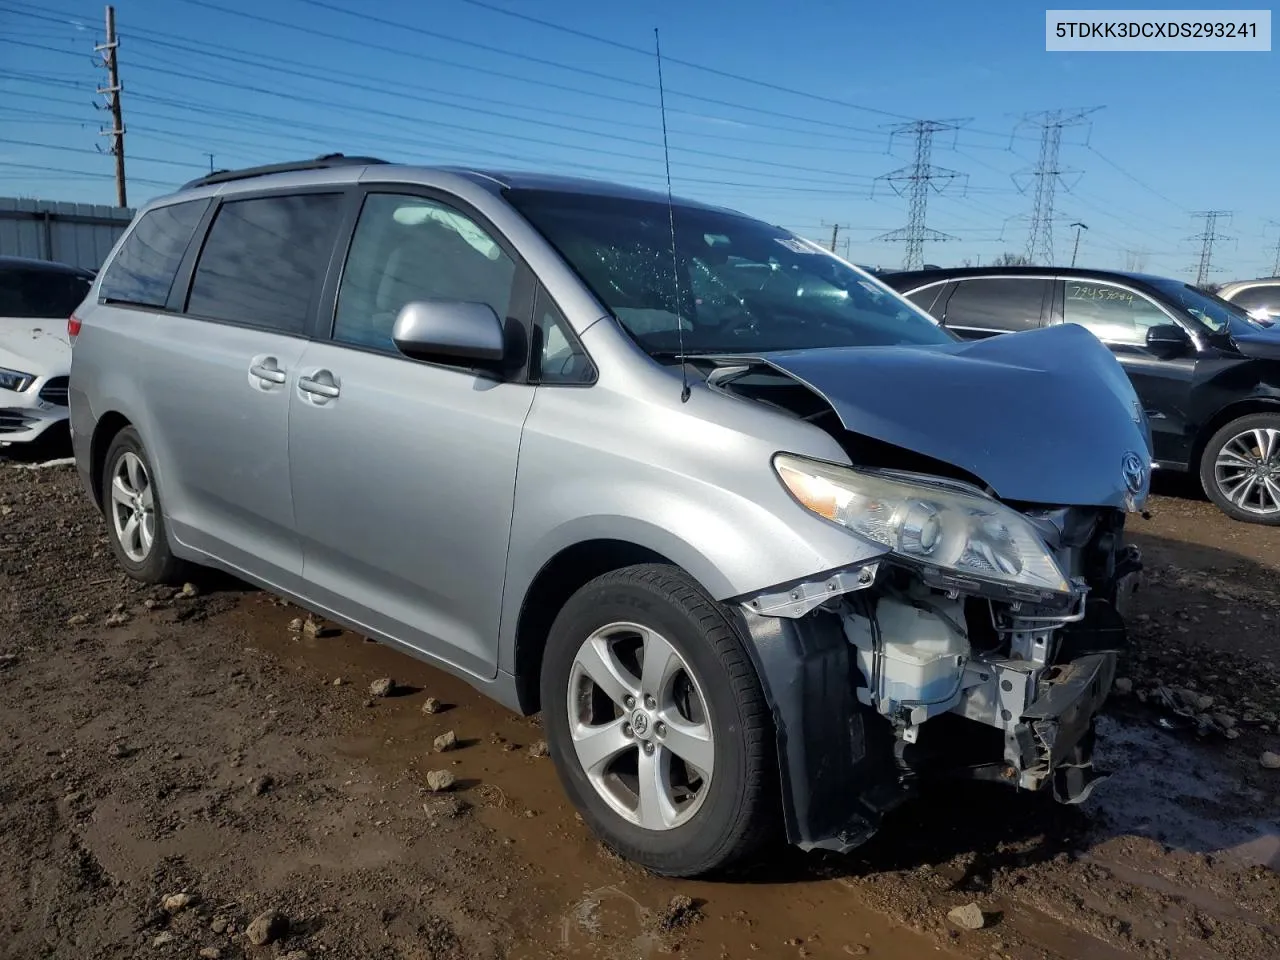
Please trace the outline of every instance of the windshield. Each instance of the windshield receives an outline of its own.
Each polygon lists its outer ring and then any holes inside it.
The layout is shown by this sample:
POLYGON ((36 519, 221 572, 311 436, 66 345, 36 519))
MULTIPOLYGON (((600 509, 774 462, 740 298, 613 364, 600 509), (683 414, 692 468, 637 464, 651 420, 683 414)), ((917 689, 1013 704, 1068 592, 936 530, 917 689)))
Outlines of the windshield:
POLYGON ((656 357, 674 356, 682 347, 687 354, 750 353, 822 347, 950 343, 954 338, 918 309, 816 245, 776 227, 730 213, 643 200, 551 191, 513 191, 506 197, 552 243, 642 348, 656 357), (675 258, 672 249, 672 218, 675 230, 675 258))
POLYGON ((83 300, 91 285, 91 279, 69 271, 24 267, 0 267, 0 317, 16 318, 67 319, 83 300))
POLYGON ((1225 332, 1233 321, 1245 322, 1255 327, 1261 326, 1241 307, 1191 285, 1176 280, 1163 278, 1151 278, 1147 281, 1162 292, 1214 333, 1225 332))

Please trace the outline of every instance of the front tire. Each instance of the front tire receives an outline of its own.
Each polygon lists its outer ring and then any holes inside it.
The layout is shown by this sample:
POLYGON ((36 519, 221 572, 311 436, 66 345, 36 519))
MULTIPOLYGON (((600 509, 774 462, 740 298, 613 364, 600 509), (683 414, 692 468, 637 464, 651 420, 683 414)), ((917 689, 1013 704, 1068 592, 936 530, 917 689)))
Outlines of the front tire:
POLYGON ((1204 491, 1224 513, 1236 520, 1263 525, 1280 525, 1280 414, 1262 413, 1243 417, 1225 425, 1208 441, 1201 458, 1200 475, 1204 491))
POLYGON ((169 547, 162 502, 154 480, 154 473, 137 431, 127 426, 113 437, 104 462, 101 497, 111 546, 118 561, 130 577, 145 583, 166 584, 181 582, 187 565, 173 555, 169 547))
POLYGON ((590 827, 615 851, 657 873, 685 877, 707 874, 744 858, 774 834, 777 821, 776 755, 770 717, 761 687, 738 634, 722 610, 685 573, 665 564, 632 566, 603 575, 584 586, 563 606, 552 628, 541 672, 541 704, 549 744, 563 786, 590 827))

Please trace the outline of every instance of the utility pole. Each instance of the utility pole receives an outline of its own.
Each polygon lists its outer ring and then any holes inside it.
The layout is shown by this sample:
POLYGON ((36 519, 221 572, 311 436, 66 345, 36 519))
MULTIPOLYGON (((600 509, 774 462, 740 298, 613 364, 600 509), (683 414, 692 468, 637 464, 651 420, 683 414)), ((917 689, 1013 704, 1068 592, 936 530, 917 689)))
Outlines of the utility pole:
POLYGON ((955 171, 935 166, 930 162, 934 135, 939 132, 958 130, 967 120, 919 120, 891 127, 891 136, 910 133, 914 138, 914 160, 912 164, 876 178, 887 182, 899 196, 906 195, 909 202, 907 226, 879 235, 875 240, 906 243, 902 270, 920 269, 923 265, 923 247, 925 240, 942 241, 953 240, 957 238, 926 227, 927 203, 930 189, 940 193, 954 181, 967 175, 955 171))
POLYGON ((115 24, 115 8, 107 4, 105 11, 106 42, 95 46, 95 52, 100 53, 103 59, 102 65, 107 71, 108 84, 106 88, 98 88, 97 93, 108 97, 107 106, 112 116, 112 130, 100 131, 100 135, 110 136, 112 140, 111 152, 115 158, 115 175, 117 206, 127 207, 127 195, 125 171, 124 137, 125 131, 122 115, 120 92, 121 88, 118 71, 118 43, 115 24))
POLYGON ((834 223, 829 224, 823 219, 822 224, 824 227, 829 225, 832 229, 830 244, 829 248, 832 253, 836 252, 838 243, 839 231, 848 227, 847 224, 834 223))
POLYGON ((1071 227, 1076 230, 1071 266, 1074 268, 1076 265, 1082 230, 1087 230, 1088 226, 1081 222, 1071 223, 1071 227))
POLYGON ((1203 288, 1213 270, 1212 265, 1212 253, 1216 243, 1230 238, 1217 232, 1218 219, 1230 220, 1231 212, 1223 210, 1208 210, 1192 214, 1197 218, 1203 218, 1205 226, 1202 232, 1188 239, 1201 241, 1201 251, 1196 271, 1195 285, 1203 288))
POLYGON ((208 157, 209 161, 209 171, 211 175, 214 171, 214 162, 215 154, 210 152, 205 152, 204 155, 208 157))
POLYGON ((1062 168, 1059 161, 1063 130, 1068 127, 1086 125, 1088 115, 1102 107, 1096 107, 1069 111, 1060 109, 1045 111, 1026 115, 1018 126, 1034 125, 1041 130, 1039 159, 1035 167, 1013 174, 1013 181, 1025 194, 1033 181, 1035 188, 1026 255, 1031 263, 1051 265, 1055 258, 1053 234, 1053 213, 1057 187, 1066 174, 1079 172, 1062 168))

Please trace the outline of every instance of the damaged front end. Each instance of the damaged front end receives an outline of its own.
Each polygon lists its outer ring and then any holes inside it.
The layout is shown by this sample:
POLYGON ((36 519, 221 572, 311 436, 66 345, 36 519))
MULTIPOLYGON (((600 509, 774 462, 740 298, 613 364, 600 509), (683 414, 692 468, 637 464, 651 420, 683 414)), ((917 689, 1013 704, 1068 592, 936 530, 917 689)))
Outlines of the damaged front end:
POLYGON ((1093 767, 1094 721, 1114 681, 1117 655, 1127 643, 1121 612, 1138 585, 1142 565, 1136 547, 1122 545, 1123 513, 1109 508, 1068 508, 1026 515, 1029 522, 1043 532, 1070 588, 1064 595, 1036 600, 1012 597, 1006 588, 941 572, 889 554, 864 566, 743 599, 740 614, 778 723, 789 835, 799 846, 844 851, 863 843, 875 830, 881 816, 926 782, 957 778, 991 780, 1028 790, 1048 789, 1063 803, 1081 803, 1103 777, 1093 767))
POLYGON ((804 848, 849 849, 871 836, 881 815, 927 780, 960 777, 993 780, 1029 790, 1049 789, 1061 802, 1081 803, 1100 779, 1092 764, 1095 718, 1109 692, 1126 636, 1121 614, 1140 577, 1140 554, 1122 538, 1126 512, 1140 509, 1149 491, 1149 430, 1128 381, 1110 353, 1085 330, 1061 328, 939 348, 799 352, 725 364, 707 378, 713 387, 794 413, 838 438, 853 464, 841 465, 781 454, 773 462, 779 479, 799 505, 884 550, 864 564, 735 599, 777 724, 791 840, 804 848), (884 400, 911 378, 948 386, 947 403, 884 400))

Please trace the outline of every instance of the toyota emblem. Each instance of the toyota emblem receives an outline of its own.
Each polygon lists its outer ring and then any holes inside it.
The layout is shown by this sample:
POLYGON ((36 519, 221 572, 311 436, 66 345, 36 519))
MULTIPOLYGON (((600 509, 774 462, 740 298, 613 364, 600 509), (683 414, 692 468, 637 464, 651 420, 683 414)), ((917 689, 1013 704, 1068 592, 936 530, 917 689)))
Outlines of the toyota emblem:
POLYGON ((1146 481, 1147 469, 1143 460, 1137 453, 1129 452, 1123 456, 1121 471, 1126 486, 1130 493, 1135 495, 1141 492, 1146 481))

